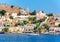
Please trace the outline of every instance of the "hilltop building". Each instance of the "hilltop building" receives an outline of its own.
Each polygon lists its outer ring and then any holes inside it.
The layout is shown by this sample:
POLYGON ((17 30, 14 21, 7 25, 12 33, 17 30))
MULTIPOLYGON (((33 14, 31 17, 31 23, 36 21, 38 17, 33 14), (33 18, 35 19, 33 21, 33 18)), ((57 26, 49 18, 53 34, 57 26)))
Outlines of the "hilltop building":
POLYGON ((42 11, 38 11, 40 12, 36 13, 37 20, 42 19, 47 15, 42 11))

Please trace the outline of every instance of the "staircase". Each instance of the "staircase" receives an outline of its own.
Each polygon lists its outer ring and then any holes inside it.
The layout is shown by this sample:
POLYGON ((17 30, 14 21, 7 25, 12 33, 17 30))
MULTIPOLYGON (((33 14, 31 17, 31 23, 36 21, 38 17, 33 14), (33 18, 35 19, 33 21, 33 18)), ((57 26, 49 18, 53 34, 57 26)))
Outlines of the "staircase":
POLYGON ((46 24, 46 21, 47 21, 49 17, 48 16, 44 16, 48 18, 45 19, 45 21, 42 22, 41 23, 39 27, 41 27, 45 22, 46 24))

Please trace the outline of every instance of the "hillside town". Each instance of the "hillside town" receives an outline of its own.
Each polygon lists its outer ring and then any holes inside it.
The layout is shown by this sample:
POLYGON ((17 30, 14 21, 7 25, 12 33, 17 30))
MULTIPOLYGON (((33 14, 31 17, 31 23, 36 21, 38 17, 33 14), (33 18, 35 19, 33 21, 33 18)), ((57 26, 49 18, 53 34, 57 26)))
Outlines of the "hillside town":
POLYGON ((27 9, 23 9, 23 8, 11 5, 11 6, 4 4, 0 4, 0 33, 60 33, 60 14, 58 14, 48 13, 50 14, 44 13, 45 12, 41 10, 38 12, 37 13, 35 9, 33 12, 31 12, 27 9))

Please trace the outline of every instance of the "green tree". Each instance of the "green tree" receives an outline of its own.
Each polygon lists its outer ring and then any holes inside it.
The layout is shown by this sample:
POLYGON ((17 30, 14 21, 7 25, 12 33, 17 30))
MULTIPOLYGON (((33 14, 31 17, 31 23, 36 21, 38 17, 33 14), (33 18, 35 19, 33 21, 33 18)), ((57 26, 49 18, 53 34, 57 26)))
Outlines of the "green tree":
POLYGON ((22 22, 26 25, 28 22, 29 21, 24 21, 22 22))
POLYGON ((57 26, 60 27, 60 24, 57 26))
POLYGON ((41 12, 44 13, 44 11, 41 12))
POLYGON ((43 25, 45 29, 49 30, 50 26, 49 26, 46 24, 43 25))
POLYGON ((34 24, 38 24, 42 23, 38 20, 36 20, 31 22, 34 24))
POLYGON ((35 27, 33 31, 35 34, 37 32, 37 28, 35 27))
POLYGON ((10 19, 13 19, 13 16, 10 16, 10 19))
POLYGON ((33 17, 32 20, 35 21, 36 19, 36 17, 33 17))
POLYGON ((41 33, 41 28, 37 28, 38 33, 41 33))
POLYGON ((30 16, 28 19, 29 21, 33 20, 30 16))
POLYGON ((28 20, 31 21, 35 21, 36 19, 36 17, 29 17, 28 20))
POLYGON ((41 33, 41 26, 40 28, 38 24, 34 29, 34 33, 41 33))
POLYGON ((3 31, 4 32, 8 32, 8 28, 4 28, 3 31))
POLYGON ((29 14, 31 15, 36 15, 36 10, 35 10, 31 13, 29 14))
POLYGON ((56 18, 55 21, 59 19, 57 18, 56 18))
POLYGON ((11 9, 12 8, 15 6, 11 5, 11 9))
POLYGON ((15 24, 15 26, 20 26, 25 24, 23 22, 22 24, 19 20, 18 23, 15 24))
POLYGON ((48 16, 54 16, 53 13, 49 13, 49 14, 46 15, 48 16))
POLYGON ((34 33, 41 33, 41 28, 34 28, 34 33))
POLYGON ((6 12, 5 10, 1 10, 0 13, 3 17, 4 16, 6 12))
POLYGON ((43 18, 45 19, 40 19, 42 22, 46 20, 47 17, 43 18))

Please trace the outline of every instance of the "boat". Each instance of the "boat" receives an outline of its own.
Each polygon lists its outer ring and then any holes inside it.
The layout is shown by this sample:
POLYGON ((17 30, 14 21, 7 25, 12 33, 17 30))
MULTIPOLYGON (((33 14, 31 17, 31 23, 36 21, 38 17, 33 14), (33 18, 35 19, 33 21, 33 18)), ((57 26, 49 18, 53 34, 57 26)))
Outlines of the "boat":
POLYGON ((29 34, 32 35, 40 35, 38 34, 29 34))
POLYGON ((26 35, 38 35, 40 34, 33 33, 29 33, 26 35))
POLYGON ((4 34, 4 32, 0 32, 0 34, 4 34))

